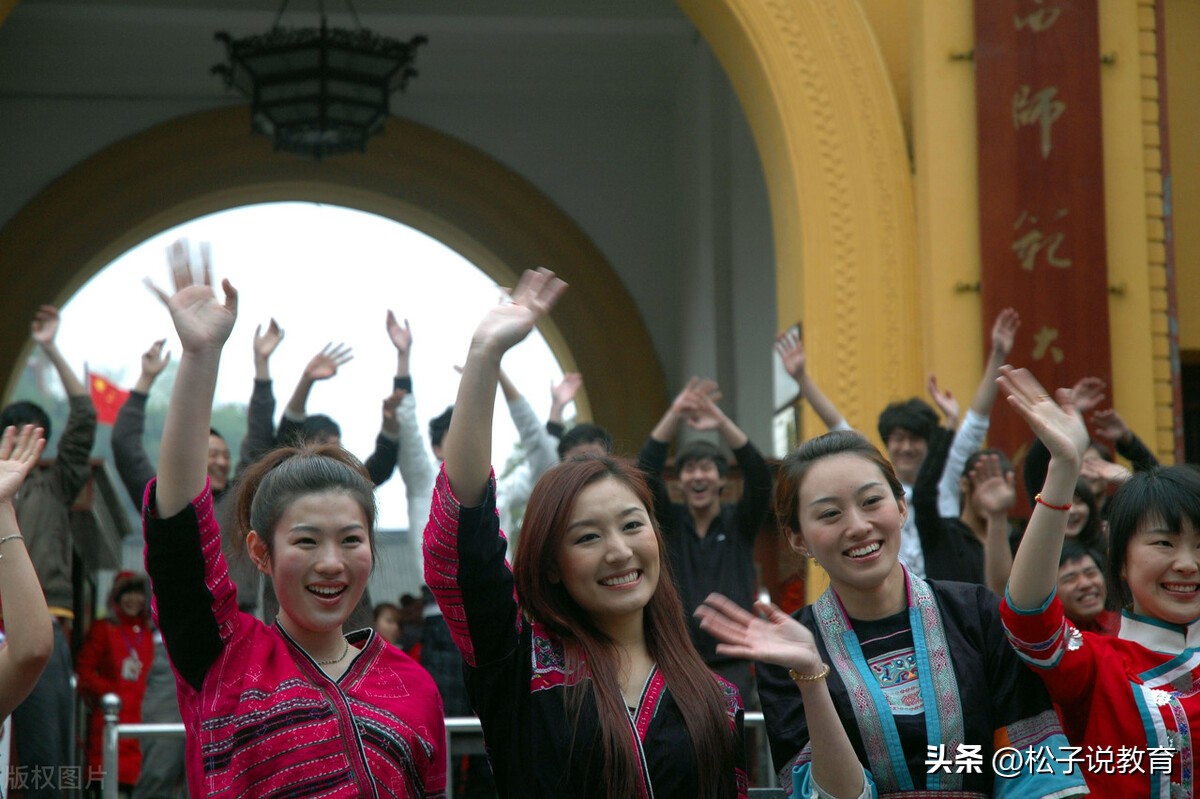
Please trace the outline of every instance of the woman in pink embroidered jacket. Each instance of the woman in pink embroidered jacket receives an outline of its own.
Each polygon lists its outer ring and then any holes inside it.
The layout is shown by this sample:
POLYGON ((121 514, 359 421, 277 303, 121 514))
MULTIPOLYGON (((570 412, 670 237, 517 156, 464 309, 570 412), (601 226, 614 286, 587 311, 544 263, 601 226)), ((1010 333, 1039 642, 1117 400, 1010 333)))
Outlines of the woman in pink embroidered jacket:
POLYGON ((343 634, 343 625, 364 591, 373 563, 375 508, 372 484, 362 465, 338 446, 274 450, 247 472, 239 485, 238 508, 249 557, 273 581, 281 608, 273 625, 240 612, 222 549, 206 473, 209 422, 220 354, 236 318, 237 294, 224 280, 224 304, 214 296, 207 262, 198 281, 183 242, 170 250, 176 294, 155 289, 170 311, 183 351, 163 434, 158 478, 148 486, 144 507, 147 570, 152 580, 154 612, 176 675, 181 710, 187 730, 186 761, 189 795, 196 797, 445 797, 444 717, 435 684, 424 670, 369 629, 343 634))
POLYGON ((463 657, 468 693, 480 717, 498 792, 503 797, 674 797, 723 799, 746 795, 741 704, 735 689, 709 671, 691 643, 652 511, 652 497, 634 466, 624 461, 593 457, 558 464, 541 478, 530 497, 512 571, 505 562, 505 544, 495 509, 495 480, 490 468, 491 426, 501 356, 529 333, 566 287, 549 272, 526 272, 508 302, 489 310, 473 335, 444 449, 444 465, 435 487, 430 520, 425 532, 425 575, 463 657))

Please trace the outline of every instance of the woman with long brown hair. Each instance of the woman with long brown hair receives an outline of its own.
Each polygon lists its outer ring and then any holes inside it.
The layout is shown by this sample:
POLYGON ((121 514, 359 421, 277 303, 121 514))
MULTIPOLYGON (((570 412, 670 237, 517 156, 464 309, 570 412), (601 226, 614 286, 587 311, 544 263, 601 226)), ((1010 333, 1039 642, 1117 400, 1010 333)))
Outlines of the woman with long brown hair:
POLYGON ((526 272, 508 302, 489 310, 474 333, 445 446, 445 464, 435 487, 431 517, 425 533, 425 575, 465 660, 468 690, 482 724, 497 788, 504 797, 738 797, 746 795, 741 702, 734 688, 710 673, 690 642, 681 605, 670 578, 663 540, 654 522, 652 496, 633 465, 611 458, 576 459, 556 466, 541 478, 530 498, 512 571, 505 562, 505 542, 495 509, 495 481, 490 465, 493 410, 501 356, 529 333, 566 287, 551 272, 526 272))

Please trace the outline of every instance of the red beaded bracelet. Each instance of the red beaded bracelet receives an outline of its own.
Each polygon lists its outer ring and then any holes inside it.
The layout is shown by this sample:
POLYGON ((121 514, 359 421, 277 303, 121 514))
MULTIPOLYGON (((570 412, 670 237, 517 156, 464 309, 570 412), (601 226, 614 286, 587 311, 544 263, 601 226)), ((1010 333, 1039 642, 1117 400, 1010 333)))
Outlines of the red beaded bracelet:
POLYGON ((1055 505, 1048 502, 1043 499, 1039 492, 1035 497, 1035 502, 1053 510, 1060 511, 1069 511, 1072 507, 1072 503, 1068 503, 1064 505, 1055 505))

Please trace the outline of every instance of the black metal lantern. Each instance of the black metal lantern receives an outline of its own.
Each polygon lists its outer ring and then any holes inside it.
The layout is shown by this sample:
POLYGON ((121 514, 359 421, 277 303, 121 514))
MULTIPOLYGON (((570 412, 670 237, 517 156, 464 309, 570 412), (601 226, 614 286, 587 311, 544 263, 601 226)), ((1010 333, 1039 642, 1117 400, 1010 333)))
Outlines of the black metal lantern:
POLYGON ((234 87, 251 99, 252 130, 272 137, 276 149, 317 157, 352 151, 365 151, 367 138, 382 132, 392 92, 403 91, 409 79, 418 75, 414 65, 417 48, 428 41, 422 34, 404 42, 381 36, 361 27, 354 30, 328 29, 322 3, 319 28, 285 29, 279 26, 286 2, 269 33, 237 39, 222 31, 215 38, 225 44, 229 63, 213 66, 212 73, 221 75, 227 87, 234 87))

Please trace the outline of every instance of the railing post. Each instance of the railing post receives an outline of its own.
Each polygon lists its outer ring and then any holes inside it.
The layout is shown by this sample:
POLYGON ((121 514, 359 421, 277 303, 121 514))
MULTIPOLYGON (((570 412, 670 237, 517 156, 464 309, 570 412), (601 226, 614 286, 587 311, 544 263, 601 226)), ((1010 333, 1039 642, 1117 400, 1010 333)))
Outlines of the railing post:
POLYGON ((454 797, 453 779, 454 773, 454 759, 452 753, 452 743, 453 729, 450 725, 446 725, 445 732, 446 751, 445 754, 447 767, 446 772, 445 795, 448 797, 454 797))
POLYGON ((118 799, 119 783, 118 760, 118 726, 121 703, 120 697, 113 693, 105 693, 101 699, 101 706, 104 716, 102 763, 102 799, 118 799))

